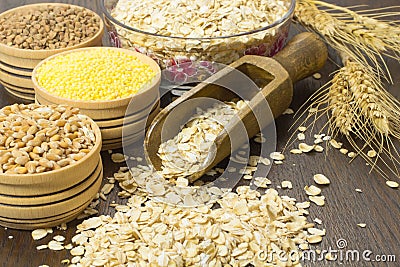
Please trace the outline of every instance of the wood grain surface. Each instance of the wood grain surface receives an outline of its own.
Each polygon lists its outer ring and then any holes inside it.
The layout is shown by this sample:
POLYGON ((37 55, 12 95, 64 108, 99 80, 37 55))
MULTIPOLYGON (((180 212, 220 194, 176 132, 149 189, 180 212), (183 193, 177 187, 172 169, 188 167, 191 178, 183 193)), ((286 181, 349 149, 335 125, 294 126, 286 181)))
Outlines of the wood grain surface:
MULTIPOLYGON (((400 190, 391 189, 385 185, 385 180, 367 166, 362 159, 357 158, 349 165, 349 159, 336 150, 330 150, 328 154, 320 153, 311 153, 304 155, 288 155, 284 165, 274 165, 268 176, 273 181, 273 187, 279 185, 280 181, 287 180, 292 181, 294 188, 290 190, 277 190, 283 195, 288 195, 296 198, 300 201, 307 200, 303 189, 305 185, 313 184, 312 178, 313 174, 322 173, 331 179, 331 184, 323 188, 323 194, 326 198, 326 204, 323 208, 311 205, 309 219, 320 218, 323 222, 321 227, 326 228, 327 234, 321 243, 312 248, 324 250, 338 249, 337 242, 344 239, 348 245, 340 251, 344 254, 350 250, 357 250, 360 254, 360 260, 339 260, 332 262, 321 260, 304 262, 304 266, 400 266, 400 190), (370 257, 373 261, 379 255, 395 255, 397 261, 392 263, 362 260, 363 251, 371 251, 370 257), (366 223, 366 228, 357 227, 357 223, 366 223), (356 188, 362 189, 362 193, 355 192, 356 188)), ((53 234, 40 241, 33 241, 29 231, 22 231, 0 228, 0 267, 38 266, 44 264, 51 266, 63 266, 61 260, 71 258, 67 251, 37 251, 36 246, 47 243, 53 235, 58 234, 65 235, 67 243, 74 234, 78 221, 74 221, 68 224, 68 229, 64 231, 55 229, 53 234)), ((298 109, 316 89, 328 81, 331 73, 337 69, 337 64, 331 59, 321 71, 322 79, 318 80, 312 78, 308 78, 297 83, 295 87, 294 100, 291 106, 294 110, 298 109)), ((289 129, 295 120, 292 115, 283 115, 276 120, 278 150, 282 149, 288 141, 291 134, 289 129)), ((370 8, 376 8, 393 5, 398 5, 398 0, 384 0, 380 1, 366 0, 330 0, 330 2, 348 6, 368 4, 370 8)), ((394 75, 395 84, 386 86, 396 97, 400 99, 400 70, 399 63, 393 60, 388 60, 388 65, 394 75)), ((102 201, 98 207, 101 214, 113 214, 113 209, 107 205, 112 201, 123 203, 117 196, 117 189, 108 196, 108 201, 102 201)), ((15 0, 0 0, 0 12, 20 5, 43 2, 38 0, 21 1, 15 0)), ((122 165, 111 163, 108 152, 103 152, 102 157, 104 165, 104 177, 108 177, 122 165)), ((99 1, 89 0, 72 0, 68 1, 60 1, 84 6, 100 13, 99 1)), ((20 101, 6 93, 0 85, 0 107, 20 101)), ((132 151, 139 151, 142 144, 131 146, 132 151)), ((318 129, 324 124, 323 119, 314 126, 318 129)), ((295 25, 292 28, 292 33, 302 29, 295 25)), ((391 176, 392 180, 400 181, 398 177, 391 176)), ((252 149, 256 151, 258 146, 254 143, 252 149)), ((331 50, 330 56, 335 59, 335 55, 331 50)))

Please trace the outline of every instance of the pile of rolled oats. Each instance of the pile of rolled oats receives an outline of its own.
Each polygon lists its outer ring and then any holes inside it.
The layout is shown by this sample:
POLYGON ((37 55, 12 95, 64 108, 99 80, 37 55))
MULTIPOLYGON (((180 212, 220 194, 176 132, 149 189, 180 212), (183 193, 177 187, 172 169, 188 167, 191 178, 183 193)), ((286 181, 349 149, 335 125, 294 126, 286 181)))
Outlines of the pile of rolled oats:
MULTIPOLYGON (((235 192, 218 188, 211 182, 205 186, 188 186, 188 181, 180 176, 170 179, 176 186, 166 187, 166 179, 148 166, 138 165, 132 168, 124 167, 107 180, 111 183, 118 183, 122 190, 117 193, 119 197, 128 198, 126 204, 112 204, 117 212, 112 216, 103 215, 89 218, 77 226, 77 233, 72 239, 74 247, 71 251, 71 267, 92 266, 230 266, 301 266, 302 250, 309 250, 309 244, 319 243, 326 233, 325 229, 314 228, 314 224, 307 221, 308 210, 310 202, 299 202, 294 198, 279 195, 276 190, 268 187, 272 182, 266 177, 255 177, 249 186, 238 186, 235 192), (218 205, 204 204, 213 198, 218 205), (254 185, 258 187, 257 191, 249 187, 254 185)), ((188 150, 182 144, 190 143, 190 151, 197 151, 201 154, 208 150, 199 149, 200 145, 208 142, 204 136, 208 133, 203 128, 201 122, 195 119, 183 128, 178 136, 161 145, 159 152, 166 157, 168 153, 181 152, 183 158, 188 150), (192 144, 196 137, 198 145, 192 144)), ((271 160, 257 156, 250 156, 246 167, 236 171, 243 175, 244 180, 252 180, 259 163, 270 166, 271 160)), ((137 161, 136 157, 128 157, 122 154, 113 154, 112 158, 116 161, 129 160, 137 161)), ((231 117, 243 103, 230 103, 227 108, 231 117)), ((276 163, 284 160, 283 154, 275 152, 269 156, 276 163)), ((211 120, 205 129, 222 129, 223 125, 211 120)), ((222 107, 216 106, 205 113, 219 114, 226 123, 224 112, 215 112, 222 107)), ((241 161, 245 151, 240 149, 234 157, 234 161, 241 161)), ((326 178, 316 174, 315 180, 322 184, 327 184, 326 178)), ((192 168, 193 161, 188 160, 182 167, 192 168)), ((223 173, 224 169, 214 168, 211 173, 223 173)), ((285 181, 282 187, 292 188, 291 182, 285 181)), ((196 160, 203 159, 202 155, 197 155, 196 160)), ((163 171, 168 177, 167 166, 163 171)), ((215 138, 219 131, 213 133, 215 138)), ((199 110, 199 115, 204 113, 199 110)))
POLYGON ((217 187, 212 183, 203 186, 193 185, 188 186, 188 180, 184 178, 178 178, 176 184, 173 184, 168 181, 161 175, 148 166, 139 165, 139 166, 131 168, 133 178, 132 178, 135 184, 146 191, 150 196, 154 197, 158 201, 164 202, 176 205, 190 207, 201 205, 214 202, 231 189, 217 187))
POLYGON ((61 168, 75 163, 89 153, 94 146, 95 142, 95 135, 92 129, 91 121, 87 116, 79 114, 79 109, 65 106, 48 106, 32 104, 28 105, 20 104, 3 107, 0 111, 0 173, 20 174, 35 173, 41 173, 61 168))
POLYGON ((120 205, 116 207, 117 211, 113 217, 103 215, 85 220, 77 228, 77 233, 72 240, 76 247, 71 252, 73 257, 71 260, 72 266, 114 266, 118 265, 133 266, 228 266, 246 266, 250 264, 257 266, 300 266, 299 258, 293 257, 293 252, 299 252, 299 246, 304 249, 320 236, 325 235, 325 231, 313 228, 314 224, 307 222, 306 218, 308 205, 297 203, 295 199, 284 196, 280 197, 275 189, 267 189, 263 195, 247 186, 241 186, 234 192, 229 193, 218 201, 220 207, 212 209, 209 205, 191 209, 176 207, 154 201, 141 194, 133 194, 126 205, 120 205), (267 253, 273 251, 280 253, 287 253, 287 261, 282 257, 265 257, 267 253))
POLYGON ((158 58, 163 60, 185 58, 194 60, 198 59, 219 62, 227 64, 232 62, 242 56, 245 50, 254 47, 264 46, 257 54, 267 55, 272 45, 279 39, 280 31, 287 33, 286 25, 256 32, 251 31, 261 29, 283 18, 288 13, 291 2, 290 0, 276 0, 246 1, 240 0, 208 1, 192 1, 176 0, 165 2, 165 0, 143 1, 119 0, 111 13, 114 18, 124 24, 133 28, 156 35, 145 34, 126 30, 116 25, 116 29, 124 47, 132 47, 148 54, 154 55, 158 58), (217 37, 233 36, 229 38, 219 38, 217 37), (205 40, 195 38, 211 38, 205 40), (181 38, 168 38, 168 36, 181 38), (182 38, 192 38, 186 40, 182 38), (243 35, 239 34, 250 33, 243 35))
MULTIPOLYGON (((119 153, 111 154, 112 161, 118 163, 133 161, 137 163, 135 167, 122 167, 107 181, 98 196, 109 194, 117 182, 121 190, 117 195, 128 200, 122 204, 114 202, 110 204, 116 211, 113 216, 101 215, 87 219, 77 226, 76 234, 72 239, 72 243, 64 245, 64 237, 56 236, 47 244, 40 245, 37 249, 69 249, 72 258, 62 261, 72 267, 95 266, 263 266, 301 266, 302 251, 309 249, 309 245, 321 242, 326 233, 326 229, 319 229, 306 219, 311 202, 323 207, 324 198, 319 187, 313 185, 303 188, 310 201, 300 202, 288 196, 280 196, 276 190, 268 187, 273 183, 266 177, 256 177, 259 165, 282 164, 286 157, 280 152, 273 152, 266 158, 254 155, 249 156, 246 151, 250 146, 245 145, 231 156, 232 161, 246 165, 239 170, 233 167, 227 168, 228 172, 239 172, 245 182, 251 180, 251 184, 237 187, 235 191, 217 187, 214 182, 197 181, 191 186, 185 177, 198 169, 216 136, 221 132, 226 124, 246 102, 239 101, 217 105, 204 111, 200 109, 181 130, 177 136, 160 145, 159 153, 162 160, 163 170, 159 173, 148 166, 140 165, 143 157, 132 157, 119 153), (174 165, 177 161, 182 169, 178 171, 174 165)), ((322 174, 315 174, 312 179, 317 185, 325 186, 331 181, 322 174)), ((41 229, 31 233, 37 241, 47 235, 48 230, 41 229)), ((212 175, 225 173, 223 168, 214 168, 207 174, 212 175)), ((291 189, 294 185, 289 181, 282 181, 280 188, 291 189)), ((266 142, 266 137, 259 133, 254 139, 261 143, 266 142)), ((314 221, 317 225, 323 222, 316 217, 314 221)), ((328 254, 325 259, 331 260, 328 254)))

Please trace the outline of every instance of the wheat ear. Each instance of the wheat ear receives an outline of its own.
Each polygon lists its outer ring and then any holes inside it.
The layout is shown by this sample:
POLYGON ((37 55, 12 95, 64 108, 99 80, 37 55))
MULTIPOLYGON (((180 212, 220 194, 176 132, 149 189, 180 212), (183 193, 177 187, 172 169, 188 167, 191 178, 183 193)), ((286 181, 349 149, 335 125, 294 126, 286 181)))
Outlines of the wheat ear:
MULTIPOLYGON (((322 128, 328 128, 328 134, 335 138, 340 133, 346 137, 350 144, 356 151, 360 155, 381 173, 382 175, 387 176, 386 169, 395 174, 399 175, 397 168, 400 162, 400 156, 395 146, 393 140, 400 140, 400 103, 388 92, 384 89, 372 70, 345 56, 343 67, 335 73, 331 81, 325 86, 315 93, 315 97, 311 98, 313 109, 328 116, 328 123, 322 128), (378 156, 374 159, 370 158, 364 150, 376 150, 378 156), (384 168, 377 166, 378 159, 384 164, 384 168)), ((307 122, 311 119, 314 124, 316 119, 321 117, 311 113, 306 119, 307 122)))
POLYGON ((399 12, 389 12, 377 14, 369 14, 361 15, 349 9, 320 1, 308 0, 298 0, 296 7, 294 19, 306 27, 322 35, 327 42, 337 51, 341 51, 350 56, 353 60, 363 65, 369 65, 372 61, 378 74, 377 77, 381 75, 386 77, 391 81, 390 74, 381 55, 387 55, 400 61, 400 31, 398 25, 394 22, 385 21, 376 19, 376 17, 384 17, 387 15, 399 15, 399 12))

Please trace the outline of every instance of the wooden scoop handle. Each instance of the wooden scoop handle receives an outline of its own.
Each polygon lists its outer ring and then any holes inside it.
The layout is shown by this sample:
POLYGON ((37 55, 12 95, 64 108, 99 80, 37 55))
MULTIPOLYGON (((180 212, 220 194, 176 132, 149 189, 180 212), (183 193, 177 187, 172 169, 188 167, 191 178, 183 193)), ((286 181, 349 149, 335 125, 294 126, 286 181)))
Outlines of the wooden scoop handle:
POLYGON ((241 109, 235 117, 226 125, 226 129, 215 140, 214 157, 210 157, 211 162, 205 162, 205 168, 188 178, 191 182, 197 179, 236 149, 270 123, 286 109, 291 104, 293 93, 293 83, 312 74, 322 68, 327 58, 327 50, 325 44, 315 35, 311 33, 302 33, 292 38, 283 50, 273 58, 250 55, 244 56, 196 86, 162 110, 153 121, 147 132, 145 142, 145 151, 146 159, 153 165, 156 170, 161 170, 161 160, 157 153, 161 140, 162 133, 175 134, 180 125, 186 123, 187 115, 193 114, 196 106, 190 105, 180 105, 190 99, 212 98, 223 102, 230 101, 238 95, 244 99, 249 100, 249 105, 241 109), (178 111, 172 121, 165 120, 173 109, 178 111), (254 82, 253 88, 249 88, 249 80, 238 74, 238 70, 254 82), (232 144, 230 140, 236 140, 232 144), (272 113, 266 110, 270 109, 272 113))
POLYGON ((251 111, 249 107, 244 107, 238 114, 238 118, 233 118, 226 127, 226 131, 219 135, 215 141, 216 150, 213 162, 208 167, 201 171, 192 175, 188 180, 192 182, 197 179, 236 149, 248 138, 252 137, 262 129, 268 125, 286 109, 288 108, 292 100, 293 92, 293 83, 311 75, 323 67, 326 61, 328 54, 326 46, 320 38, 314 34, 306 32, 294 36, 288 43, 283 50, 278 53, 273 59, 265 57, 255 56, 245 56, 231 64, 230 67, 237 69, 241 66, 247 64, 255 66, 259 68, 249 69, 246 74, 250 76, 250 78, 263 77, 267 72, 274 77, 271 81, 258 92, 250 101, 251 111), (272 112, 272 118, 265 110, 267 102, 272 112), (238 119, 246 126, 244 132, 238 119), (247 130, 247 135, 243 133, 247 130), (236 140, 232 144, 231 140, 236 140))
POLYGON ((303 79, 311 75, 316 71, 323 67, 328 57, 328 51, 326 46, 322 40, 315 34, 304 32, 293 37, 284 48, 276 56, 272 57, 281 64, 287 71, 293 83, 303 79))

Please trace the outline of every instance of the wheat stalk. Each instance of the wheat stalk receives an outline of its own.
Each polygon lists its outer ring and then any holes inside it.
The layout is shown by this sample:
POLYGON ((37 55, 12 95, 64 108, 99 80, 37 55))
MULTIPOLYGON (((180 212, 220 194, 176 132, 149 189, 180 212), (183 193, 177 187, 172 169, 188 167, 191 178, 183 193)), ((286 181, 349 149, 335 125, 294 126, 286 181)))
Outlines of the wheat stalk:
POLYGON ((386 167, 393 173, 398 175, 397 166, 400 162, 400 156, 392 140, 400 140, 400 103, 388 92, 383 88, 375 73, 359 63, 352 60, 351 58, 345 57, 344 62, 344 66, 336 72, 330 82, 318 90, 310 100, 313 102, 312 107, 316 112, 309 115, 306 119, 308 122, 311 118, 312 124, 323 115, 328 115, 328 122, 322 129, 327 128, 328 135, 334 138, 340 133, 346 137, 350 144, 356 151, 360 155, 381 173, 385 176, 388 176, 382 168, 377 166, 378 159, 382 161, 386 167), (378 152, 378 156, 374 161, 363 151, 372 149, 378 152), (315 113, 321 114, 316 117, 315 113))
POLYGON ((400 102, 385 90, 381 76, 385 75, 391 81, 390 74, 383 58, 384 54, 400 61, 400 29, 394 21, 385 21, 380 19, 388 16, 399 15, 399 12, 385 12, 377 13, 378 10, 356 12, 348 8, 338 6, 321 1, 313 0, 298 0, 294 19, 307 28, 317 33, 340 54, 344 66, 336 72, 330 82, 318 90, 309 100, 312 104, 310 109, 317 111, 308 115, 306 119, 314 125, 316 121, 324 115, 328 115, 328 121, 321 130, 328 129, 328 134, 335 138, 339 133, 345 136, 349 143, 356 151, 360 155, 384 176, 387 177, 386 168, 399 177, 398 166, 400 162, 400 154, 394 143, 400 141, 400 102), (365 151, 371 149, 377 151, 377 158, 370 158, 365 151), (382 162, 384 166, 376 165, 378 161, 382 162))
POLYGON ((391 81, 390 74, 382 57, 384 55, 400 60, 400 27, 394 22, 375 19, 381 17, 399 15, 399 12, 386 12, 379 14, 360 14, 347 8, 338 6, 321 1, 309 0, 298 0, 296 7, 294 19, 306 27, 320 34, 335 50, 344 52, 355 61, 363 65, 369 65, 371 61, 375 66, 378 78, 381 75, 386 77, 391 81), (323 11, 322 7, 326 8, 323 11))

